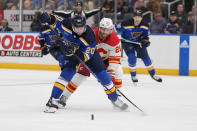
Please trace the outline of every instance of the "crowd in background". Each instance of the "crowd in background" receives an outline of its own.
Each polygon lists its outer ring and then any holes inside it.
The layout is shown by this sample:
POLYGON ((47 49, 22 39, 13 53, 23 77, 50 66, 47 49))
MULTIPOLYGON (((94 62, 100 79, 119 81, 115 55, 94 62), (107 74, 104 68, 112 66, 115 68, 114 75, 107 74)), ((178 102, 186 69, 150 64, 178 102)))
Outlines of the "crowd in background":
MULTIPOLYGON (((118 23, 124 20, 132 17, 132 13, 136 10, 141 10, 144 14, 144 20, 149 23, 150 27, 150 33, 168 33, 166 34, 174 33, 179 33, 194 34, 194 23, 195 19, 194 14, 195 7, 194 6, 194 0, 181 0, 177 2, 170 7, 170 12, 168 12, 168 7, 166 3, 174 2, 176 0, 117 0, 117 23, 118 23)), ((114 0, 80 0, 83 1, 83 8, 88 11, 100 7, 104 7, 105 11, 100 13, 98 17, 110 17, 114 21, 114 0)), ((52 10, 71 10, 75 9, 75 4, 77 0, 45 0, 45 9, 52 10), (63 2, 68 1, 65 3, 63 2)), ((0 10, 19 10, 19 0, 0 0, 0 10)), ((42 0, 23 0, 23 10, 37 10, 41 9, 42 5, 42 0)), ((40 26, 38 17, 40 13, 36 11, 34 19, 30 27, 30 31, 38 31, 40 26)), ((1 30, 5 30, 6 26, 9 23, 0 26, 4 26, 1 30)), ((3 20, 2 24, 5 23, 6 20, 3 20)))

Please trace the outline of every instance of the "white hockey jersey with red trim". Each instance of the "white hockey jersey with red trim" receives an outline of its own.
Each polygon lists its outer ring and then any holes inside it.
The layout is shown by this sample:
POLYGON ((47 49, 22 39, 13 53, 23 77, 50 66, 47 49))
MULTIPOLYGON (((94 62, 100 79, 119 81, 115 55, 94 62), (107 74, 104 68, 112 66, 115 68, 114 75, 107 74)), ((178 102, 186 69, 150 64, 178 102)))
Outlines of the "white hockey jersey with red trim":
POLYGON ((122 68, 120 64, 121 60, 121 45, 120 40, 116 34, 114 33, 116 32, 112 32, 106 39, 102 40, 99 39, 99 28, 95 28, 97 29, 94 29, 95 37, 96 35, 96 40, 98 44, 97 45, 97 52, 99 53, 103 60, 106 65, 106 61, 107 63, 107 71, 110 75, 114 84, 117 88, 120 88, 122 85, 122 68))
POLYGON ((112 32, 106 39, 102 40, 99 39, 99 33, 98 35, 99 29, 100 28, 96 28, 95 30, 94 28, 94 32, 96 37, 97 44, 98 42, 97 48, 97 52, 99 53, 103 60, 109 59, 109 63, 115 63, 120 64, 121 50, 120 41, 118 37, 115 33, 116 32, 112 32))

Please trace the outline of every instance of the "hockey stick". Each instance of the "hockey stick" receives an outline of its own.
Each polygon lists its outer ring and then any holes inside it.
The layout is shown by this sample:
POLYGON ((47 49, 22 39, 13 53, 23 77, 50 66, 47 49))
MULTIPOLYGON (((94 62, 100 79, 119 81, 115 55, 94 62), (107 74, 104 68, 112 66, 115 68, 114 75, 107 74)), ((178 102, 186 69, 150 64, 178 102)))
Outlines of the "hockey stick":
POLYGON ((121 37, 121 39, 120 40, 127 43, 130 43, 138 45, 141 47, 142 47, 141 43, 139 42, 132 41, 125 39, 121 37))
MULTIPOLYGON (((80 59, 80 57, 75 54, 72 54, 90 71, 90 74, 91 72, 93 76, 100 82, 98 78, 90 68, 86 65, 84 61, 80 59)), ((128 98, 118 89, 116 90, 130 103, 140 111, 144 114, 146 114, 142 111, 144 110, 142 110, 128 98)), ((57 36, 59 40, 59 35, 57 33, 54 29, 53 26, 52 28, 50 24, 49 27, 57 36)), ((64 48, 60 48, 60 49, 65 56, 66 56, 66 54, 64 50, 62 49, 64 48)), ((104 88, 112 93, 107 87, 103 85, 104 88)))
MULTIPOLYGON (((125 99, 135 107, 144 114, 145 114, 142 109, 141 109, 135 104, 127 97, 118 89, 116 89, 125 99)), ((99 81, 98 77, 94 74, 90 68, 86 65, 84 61, 82 61, 75 53, 74 55, 86 68, 87 69, 89 70, 91 74, 93 74, 94 77, 99 81)), ((112 93, 107 87, 103 85, 104 88, 112 93)))
MULTIPOLYGON (((126 39, 125 39, 120 36, 122 38, 119 38, 121 41, 133 44, 136 44, 140 46, 141 48, 142 46, 140 42, 133 41, 126 39)), ((113 27, 115 28, 113 28, 117 35, 117 33, 118 33, 115 26, 113 27)))

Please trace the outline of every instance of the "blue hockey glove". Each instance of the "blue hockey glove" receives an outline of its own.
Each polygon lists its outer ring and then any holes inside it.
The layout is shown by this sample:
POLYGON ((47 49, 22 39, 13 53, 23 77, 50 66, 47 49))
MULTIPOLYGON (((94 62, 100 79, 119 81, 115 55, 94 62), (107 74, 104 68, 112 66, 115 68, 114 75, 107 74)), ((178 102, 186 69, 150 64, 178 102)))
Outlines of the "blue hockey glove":
POLYGON ((43 55, 47 55, 49 52, 49 47, 47 45, 45 40, 38 40, 40 44, 40 50, 41 50, 43 55))
POLYGON ((64 40, 56 40, 56 44, 59 46, 62 51, 62 53, 66 55, 67 56, 71 56, 75 53, 78 48, 76 44, 71 42, 67 42, 64 40))
POLYGON ((50 23, 51 19, 49 14, 46 12, 45 12, 41 14, 40 18, 40 22, 43 23, 50 23))
POLYGON ((48 54, 50 50, 49 47, 45 44, 42 48, 41 46, 41 50, 43 55, 47 55, 48 54))
POLYGON ((150 46, 150 41, 146 40, 143 40, 139 43, 141 43, 142 47, 146 47, 150 46))

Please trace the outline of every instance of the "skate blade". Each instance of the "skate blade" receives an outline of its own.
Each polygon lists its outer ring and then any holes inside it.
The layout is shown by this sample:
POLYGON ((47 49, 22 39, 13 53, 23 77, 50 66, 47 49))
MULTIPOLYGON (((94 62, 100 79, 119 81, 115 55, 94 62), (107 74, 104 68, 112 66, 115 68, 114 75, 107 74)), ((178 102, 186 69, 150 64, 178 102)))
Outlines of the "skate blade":
POLYGON ((56 108, 50 107, 46 107, 46 110, 45 108, 44 113, 54 113, 58 110, 56 108))
POLYGON ((128 105, 125 105, 121 107, 114 105, 113 104, 113 108, 116 110, 123 111, 128 111, 129 107, 128 105))
POLYGON ((138 85, 137 82, 133 82, 133 85, 136 86, 138 85))
POLYGON ((67 107, 63 106, 58 105, 58 109, 67 109, 65 108, 67 107))
POLYGON ((113 106, 113 110, 119 112, 130 112, 129 109, 130 108, 122 109, 116 106, 113 106))

